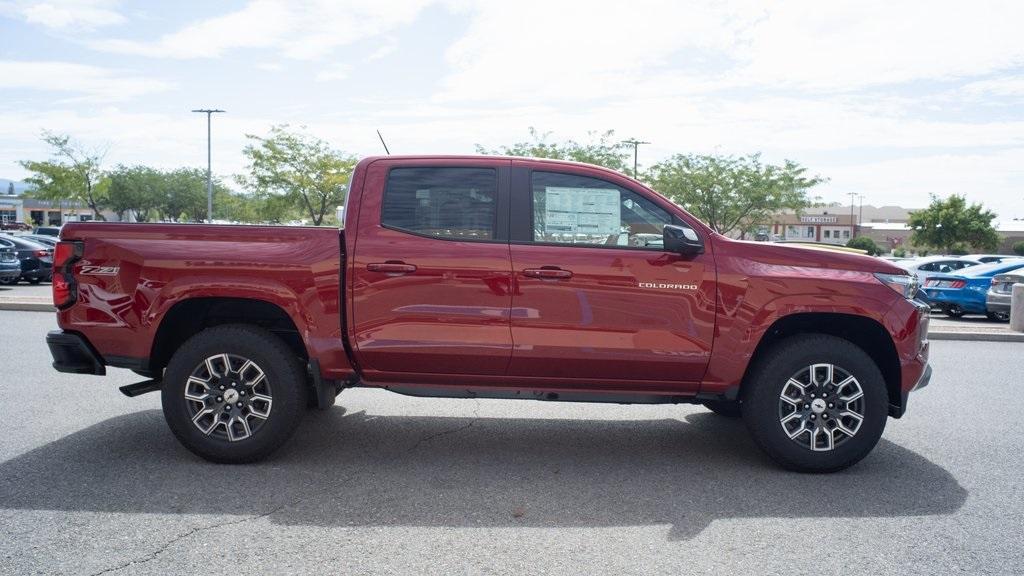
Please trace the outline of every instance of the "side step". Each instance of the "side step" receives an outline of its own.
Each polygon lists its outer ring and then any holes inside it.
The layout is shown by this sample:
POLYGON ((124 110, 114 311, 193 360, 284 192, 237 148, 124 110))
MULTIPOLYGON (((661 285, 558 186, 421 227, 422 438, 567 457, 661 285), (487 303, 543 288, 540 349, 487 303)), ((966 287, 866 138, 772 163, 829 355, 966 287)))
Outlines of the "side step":
POLYGON ((133 384, 123 386, 118 389, 126 396, 131 397, 135 397, 143 394, 160 390, 162 385, 162 380, 151 379, 133 384))

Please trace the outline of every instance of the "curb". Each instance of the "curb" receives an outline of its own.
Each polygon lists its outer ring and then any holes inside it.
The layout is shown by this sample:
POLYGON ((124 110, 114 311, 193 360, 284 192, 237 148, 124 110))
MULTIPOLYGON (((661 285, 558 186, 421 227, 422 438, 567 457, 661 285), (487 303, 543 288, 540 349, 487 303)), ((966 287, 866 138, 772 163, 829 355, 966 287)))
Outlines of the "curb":
POLYGON ((17 311, 56 312, 56 308, 51 304, 43 302, 17 301, 8 301, 6 302, 0 302, 0 310, 17 311))
MULTIPOLYGON (((1024 333, 1008 332, 930 331, 928 335, 929 340, 940 341, 944 340, 963 341, 1020 342, 1024 342, 1024 333)), ((28 311, 56 313, 55 307, 48 303, 40 302, 16 301, 0 302, 0 310, 13 311, 28 311)))
POLYGON ((942 340, 975 341, 1008 342, 1024 342, 1024 333, 1012 332, 964 332, 942 331, 933 331, 928 334, 929 340, 936 341, 942 340))

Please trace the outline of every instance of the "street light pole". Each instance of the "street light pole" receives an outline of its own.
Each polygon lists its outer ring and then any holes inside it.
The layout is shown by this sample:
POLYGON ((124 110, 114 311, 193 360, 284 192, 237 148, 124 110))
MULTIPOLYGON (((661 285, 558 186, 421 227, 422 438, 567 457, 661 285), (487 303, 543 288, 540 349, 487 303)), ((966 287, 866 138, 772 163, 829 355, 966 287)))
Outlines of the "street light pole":
POLYGON ((193 109, 192 113, 205 113, 207 117, 208 155, 207 186, 207 221, 212 224, 212 155, 211 151, 212 147, 211 132, 211 118, 213 113, 224 113, 224 110, 216 109, 193 109))
POLYGON ((638 149, 639 145, 646 144, 650 144, 650 142, 644 141, 640 141, 634 138, 635 139, 624 140, 623 143, 634 147, 634 166, 633 175, 634 179, 637 179, 638 163, 638 149))
POLYGON ((857 192, 849 192, 848 194, 851 198, 851 206, 850 210, 851 218, 851 239, 856 237, 857 230, 856 226, 855 217, 855 205, 854 200, 857 195, 857 192))

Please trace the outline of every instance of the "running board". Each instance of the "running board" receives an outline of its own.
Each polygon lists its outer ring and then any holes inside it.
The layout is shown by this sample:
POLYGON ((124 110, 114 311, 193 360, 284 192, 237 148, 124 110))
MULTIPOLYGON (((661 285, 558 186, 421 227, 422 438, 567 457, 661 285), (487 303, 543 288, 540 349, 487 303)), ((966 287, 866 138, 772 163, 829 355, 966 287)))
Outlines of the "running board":
POLYGON ((162 385, 162 380, 151 379, 133 384, 123 386, 118 389, 126 396, 131 397, 135 397, 143 394, 160 390, 162 385))

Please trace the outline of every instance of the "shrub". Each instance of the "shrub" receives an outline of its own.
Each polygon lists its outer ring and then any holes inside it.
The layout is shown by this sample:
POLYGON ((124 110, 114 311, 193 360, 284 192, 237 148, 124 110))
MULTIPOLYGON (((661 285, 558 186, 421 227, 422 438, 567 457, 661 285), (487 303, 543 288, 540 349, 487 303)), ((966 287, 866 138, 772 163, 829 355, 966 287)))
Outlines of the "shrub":
POLYGON ((1012 249, 1015 254, 1019 255, 1024 256, 1024 241, 1018 242, 1013 245, 1012 249))
POLYGON ((849 241, 846 246, 849 247, 864 250, 870 255, 874 256, 881 254, 881 251, 874 241, 870 238, 865 236, 859 236, 861 237, 854 238, 849 241))

